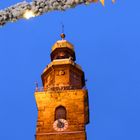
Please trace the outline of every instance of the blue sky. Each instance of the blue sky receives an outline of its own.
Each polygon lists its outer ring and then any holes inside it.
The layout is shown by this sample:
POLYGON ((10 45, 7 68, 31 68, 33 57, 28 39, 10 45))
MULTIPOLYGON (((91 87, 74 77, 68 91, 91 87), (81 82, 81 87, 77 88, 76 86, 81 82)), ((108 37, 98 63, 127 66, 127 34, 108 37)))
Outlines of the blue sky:
MULTIPOLYGON (((77 63, 81 65, 85 73, 87 80, 87 87, 89 91, 90 109, 90 123, 87 127, 88 140, 140 140, 140 136, 139 132, 140 128, 140 15, 139 4, 140 6, 140 1, 122 0, 118 0, 115 5, 111 5, 111 1, 107 1, 105 8, 98 4, 94 4, 87 6, 82 5, 64 12, 51 12, 42 16, 27 20, 21 20, 15 23, 10 23, 0 29, 0 110, 0 139, 7 140, 34 140, 35 128, 37 116, 37 111, 34 97, 35 81, 38 81, 41 87, 41 81, 40 76, 44 68, 50 62, 49 53, 50 55, 51 46, 60 38, 59 35, 61 32, 61 23, 63 22, 65 26, 66 39, 75 45, 75 49, 77 58, 77 63)), ((20 1, 18 0, 0 1, 0 9, 2 9, 20 1)))

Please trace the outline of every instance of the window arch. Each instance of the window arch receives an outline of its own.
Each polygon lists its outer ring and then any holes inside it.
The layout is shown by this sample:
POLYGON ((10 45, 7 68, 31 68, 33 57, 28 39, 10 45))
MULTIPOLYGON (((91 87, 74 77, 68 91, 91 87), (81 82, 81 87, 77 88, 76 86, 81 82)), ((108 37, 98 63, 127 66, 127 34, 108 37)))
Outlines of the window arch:
POLYGON ((55 120, 61 119, 65 119, 66 121, 66 117, 67 111, 66 113, 66 108, 62 106, 58 106, 55 110, 55 120))

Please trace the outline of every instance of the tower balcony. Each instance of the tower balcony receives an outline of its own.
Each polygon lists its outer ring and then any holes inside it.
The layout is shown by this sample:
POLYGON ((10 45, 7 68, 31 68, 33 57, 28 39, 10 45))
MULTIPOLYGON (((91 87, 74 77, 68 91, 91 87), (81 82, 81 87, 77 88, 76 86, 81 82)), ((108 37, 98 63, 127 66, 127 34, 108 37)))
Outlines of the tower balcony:
MULTIPOLYGON (((72 90, 81 89, 81 87, 75 86, 66 85, 64 86, 55 86, 41 87, 37 87, 35 88, 35 92, 39 92, 50 91, 59 91, 68 90, 72 90)), ((86 86, 85 86, 83 87, 82 88, 82 89, 87 90, 86 86)))

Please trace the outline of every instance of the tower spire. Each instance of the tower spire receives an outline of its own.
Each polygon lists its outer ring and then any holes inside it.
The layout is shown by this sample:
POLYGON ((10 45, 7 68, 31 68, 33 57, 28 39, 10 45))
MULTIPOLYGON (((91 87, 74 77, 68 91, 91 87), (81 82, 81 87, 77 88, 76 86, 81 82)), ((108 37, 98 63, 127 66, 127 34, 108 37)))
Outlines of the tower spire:
POLYGON ((61 35, 60 35, 62 40, 64 40, 66 36, 64 33, 64 24, 62 22, 62 31, 61 35))
POLYGON ((62 22, 62 33, 64 33, 64 24, 62 22))

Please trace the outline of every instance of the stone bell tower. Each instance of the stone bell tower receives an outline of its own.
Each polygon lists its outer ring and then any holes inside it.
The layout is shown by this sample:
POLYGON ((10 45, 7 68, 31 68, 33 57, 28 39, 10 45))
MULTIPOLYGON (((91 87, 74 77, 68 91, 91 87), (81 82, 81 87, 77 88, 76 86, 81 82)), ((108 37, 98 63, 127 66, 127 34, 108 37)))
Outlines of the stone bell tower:
POLYGON ((36 130, 36 140, 87 140, 86 135, 86 130, 85 126, 89 123, 89 116, 88 97, 88 93, 85 87, 85 80, 84 73, 79 65, 75 63, 76 58, 75 55, 74 47, 72 44, 65 40, 65 35, 61 34, 62 40, 57 41, 53 46, 50 56, 51 58, 51 62, 44 70, 41 76, 43 85, 43 88, 36 87, 35 96, 38 112, 38 116, 36 130))

